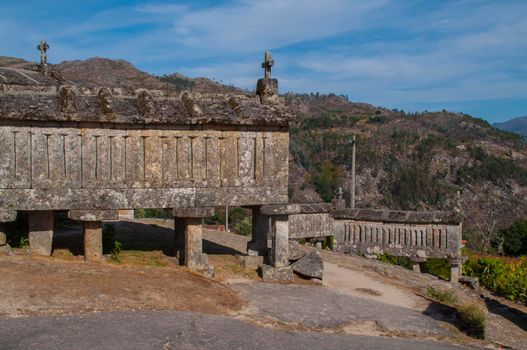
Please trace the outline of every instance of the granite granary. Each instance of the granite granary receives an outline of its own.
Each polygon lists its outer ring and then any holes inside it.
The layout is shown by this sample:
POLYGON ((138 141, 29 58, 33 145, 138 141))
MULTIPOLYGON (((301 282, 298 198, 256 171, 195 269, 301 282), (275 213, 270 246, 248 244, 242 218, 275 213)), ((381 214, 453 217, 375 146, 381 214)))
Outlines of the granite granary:
POLYGON ((53 236, 53 216, 55 211, 68 211, 69 218, 84 222, 85 259, 100 259, 102 254, 101 235, 102 221, 117 218, 117 210, 136 208, 168 208, 174 211, 178 258, 190 268, 206 268, 206 257, 201 252, 201 218, 212 215, 212 207, 225 205, 253 207, 257 217, 260 205, 287 203, 289 127, 295 120, 294 116, 281 102, 277 93, 277 80, 270 78, 271 59, 267 54, 264 66, 267 76, 258 82, 259 95, 179 93, 171 91, 84 86, 62 80, 46 63, 45 50, 40 65, 29 66, 25 69, 0 68, 0 222, 15 220, 18 211, 28 212, 30 252, 50 256, 53 236))

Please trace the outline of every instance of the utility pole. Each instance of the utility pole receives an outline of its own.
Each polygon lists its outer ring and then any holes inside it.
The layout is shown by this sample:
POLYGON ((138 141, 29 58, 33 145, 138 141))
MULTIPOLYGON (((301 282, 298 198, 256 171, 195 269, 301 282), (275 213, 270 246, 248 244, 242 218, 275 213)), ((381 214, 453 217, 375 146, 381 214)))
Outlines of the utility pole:
POLYGON ((348 138, 348 143, 353 146, 352 147, 352 177, 351 196, 350 205, 353 210, 355 207, 355 199, 356 177, 356 137, 354 134, 353 137, 349 139, 348 138))
POLYGON ((226 228, 225 226, 226 232, 230 232, 229 229, 229 207, 227 204, 225 211, 225 222, 226 228))

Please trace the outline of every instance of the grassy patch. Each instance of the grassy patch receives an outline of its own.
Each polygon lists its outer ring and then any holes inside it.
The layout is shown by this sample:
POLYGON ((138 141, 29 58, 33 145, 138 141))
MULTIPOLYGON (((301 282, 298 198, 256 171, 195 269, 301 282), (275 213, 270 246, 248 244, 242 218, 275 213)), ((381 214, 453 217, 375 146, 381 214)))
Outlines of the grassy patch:
POLYGON ((463 304, 457 306, 457 312, 458 312, 460 321, 465 329, 466 333, 470 336, 481 339, 485 339, 486 320, 485 316, 485 312, 481 306, 471 303, 473 304, 463 304))
POLYGON ((450 305, 455 305, 458 301, 458 299, 455 293, 451 290, 439 290, 432 287, 428 287, 426 294, 431 298, 445 304, 450 305))
POLYGON ((430 287, 427 290, 426 295, 437 302, 450 306, 455 309, 455 313, 460 323, 460 328, 468 335, 475 338, 481 339, 485 339, 486 320, 485 311, 479 304, 473 303, 466 303, 459 300, 453 290, 440 290, 430 287))
POLYGON ((159 268, 169 266, 171 263, 168 257, 164 255, 162 251, 143 251, 128 250, 120 252, 117 260, 112 259, 112 263, 119 263, 127 265, 139 266, 148 267, 155 267, 159 268))

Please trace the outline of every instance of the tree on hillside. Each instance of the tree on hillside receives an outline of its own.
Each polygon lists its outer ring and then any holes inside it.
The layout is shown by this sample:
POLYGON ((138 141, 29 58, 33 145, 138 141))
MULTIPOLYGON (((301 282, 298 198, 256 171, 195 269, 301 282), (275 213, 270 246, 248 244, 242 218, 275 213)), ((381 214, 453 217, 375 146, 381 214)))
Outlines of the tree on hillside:
POLYGON ((516 256, 521 255, 527 254, 527 219, 518 219, 508 228, 502 231, 501 234, 503 238, 503 244, 504 252, 508 255, 516 256))

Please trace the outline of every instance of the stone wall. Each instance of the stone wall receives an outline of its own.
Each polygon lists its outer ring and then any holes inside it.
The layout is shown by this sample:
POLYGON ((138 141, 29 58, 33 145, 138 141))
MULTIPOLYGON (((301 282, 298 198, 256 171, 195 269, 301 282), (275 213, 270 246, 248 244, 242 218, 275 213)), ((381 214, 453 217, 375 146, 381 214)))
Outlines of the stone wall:
POLYGON ((288 162, 288 133, 277 128, 268 128, 264 131, 252 130, 248 127, 241 127, 237 130, 223 130, 216 128, 194 130, 177 127, 149 128, 126 127, 109 124, 93 125, 67 125, 50 122, 43 126, 38 123, 28 126, 0 125, 0 205, 1 209, 39 210, 93 209, 119 209, 144 207, 167 208, 182 206, 240 205, 275 203, 287 202, 288 162))
POLYGON ((385 254, 415 258, 447 258, 451 259, 460 257, 462 228, 460 222, 451 213, 437 212, 411 212, 380 210, 376 211, 368 210, 348 210, 334 212, 335 218, 333 228, 336 248, 340 250, 374 255, 385 254))

